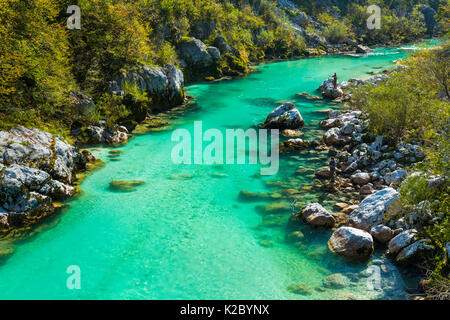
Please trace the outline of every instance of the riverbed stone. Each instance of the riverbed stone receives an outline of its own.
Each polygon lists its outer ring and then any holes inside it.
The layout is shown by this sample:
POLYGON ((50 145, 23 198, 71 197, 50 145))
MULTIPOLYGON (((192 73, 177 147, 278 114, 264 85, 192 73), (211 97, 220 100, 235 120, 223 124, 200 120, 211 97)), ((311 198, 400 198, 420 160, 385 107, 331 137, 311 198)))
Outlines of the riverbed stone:
POLYGON ((343 209, 343 213, 348 214, 350 214, 360 206, 356 205, 349 205, 349 206, 343 209))
POLYGON ((391 240, 390 241, 388 246, 389 254, 396 256, 402 249, 410 245, 414 242, 415 239, 417 234, 417 230, 413 229, 409 229, 411 230, 406 230, 402 232, 396 236, 391 240))
POLYGON ((256 202, 265 201, 269 199, 270 199, 270 197, 267 193, 261 192, 252 192, 244 190, 241 190, 239 194, 239 200, 245 202, 256 202))
POLYGON ((402 181, 406 176, 407 175, 407 171, 405 170, 396 170, 392 172, 387 174, 384 178, 385 182, 389 185, 393 183, 398 183, 402 181))
POLYGON ((423 260, 427 257, 427 255, 433 251, 433 247, 430 240, 426 239, 421 239, 406 247, 401 250, 396 257, 396 263, 401 264, 409 264, 423 260))
POLYGON ((368 259, 374 250, 373 245, 373 238, 369 233, 359 229, 348 227, 341 227, 334 232, 328 242, 329 249, 334 252, 342 256, 347 258, 359 260, 363 260, 368 259))
POLYGON ((302 218, 310 225, 315 227, 332 228, 336 221, 330 212, 329 212, 318 203, 311 203, 304 207, 301 214, 302 218))
POLYGON ((135 191, 138 186, 142 186, 146 183, 144 181, 136 180, 130 180, 128 181, 111 181, 109 186, 112 191, 121 192, 130 192, 135 191))
POLYGON ((371 228, 370 233, 373 237, 373 238, 382 243, 388 243, 394 236, 394 231, 390 228, 389 227, 382 224, 377 225, 371 228))
POLYGON ((329 276, 323 279, 323 285, 325 288, 334 289, 342 289, 349 285, 349 279, 345 276, 343 274, 337 273, 329 276))
POLYGON ((300 113, 297 109, 293 103, 288 102, 281 105, 271 112, 267 117, 264 124, 264 128, 274 129, 278 129, 282 130, 287 129, 298 129, 304 126, 305 123, 300 113))
POLYGON ((291 210, 291 203, 290 203, 286 201, 280 201, 282 202, 277 202, 263 205, 259 205, 255 207, 256 211, 264 215, 275 214, 286 212, 291 210))
POLYGON ((302 131, 293 129, 286 129, 281 132, 281 133, 284 137, 291 138, 297 138, 303 135, 302 131))
POLYGON ((369 174, 365 172, 359 172, 361 173, 356 173, 354 174, 350 177, 353 183, 360 185, 364 185, 370 182, 371 180, 371 178, 369 174))
POLYGON ((328 129, 332 128, 339 127, 342 125, 342 121, 340 119, 336 118, 331 118, 333 119, 327 119, 320 122, 320 127, 325 128, 323 129, 328 129))
POLYGON ((322 167, 315 173, 316 177, 320 178, 321 179, 330 179, 331 175, 329 167, 322 167))
POLYGON ((302 295, 311 295, 313 291, 310 286, 304 283, 295 283, 297 284, 292 284, 288 286, 287 290, 295 294, 302 295))
POLYGON ((350 215, 350 225, 363 230, 370 231, 371 227, 382 223, 384 218, 385 214, 395 200, 398 200, 399 194, 395 189, 391 188, 386 188, 365 198, 361 203, 358 208, 353 211, 350 215))

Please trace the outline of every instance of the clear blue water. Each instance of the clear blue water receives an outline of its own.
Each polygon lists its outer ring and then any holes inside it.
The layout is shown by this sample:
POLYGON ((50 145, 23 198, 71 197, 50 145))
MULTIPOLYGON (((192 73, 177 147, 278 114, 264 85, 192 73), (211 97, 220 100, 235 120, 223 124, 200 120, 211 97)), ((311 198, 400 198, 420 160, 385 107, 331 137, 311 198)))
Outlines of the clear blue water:
POLYGON ((392 66, 394 61, 405 56, 406 52, 393 48, 376 50, 374 54, 361 58, 334 56, 275 63, 258 66, 259 71, 243 79, 217 83, 197 84, 186 88, 195 97, 198 108, 177 119, 169 130, 137 136, 121 149, 120 161, 110 161, 107 148, 98 148, 93 152, 108 164, 88 177, 81 185, 83 194, 68 203, 71 209, 41 225, 33 237, 13 244, 0 244, 13 247, 14 253, 0 263, 0 299, 334 299, 350 293, 357 299, 404 298, 404 280, 392 265, 376 255, 366 264, 350 264, 328 252, 326 242, 332 232, 313 230, 302 224, 288 224, 290 210, 265 217, 255 210, 256 203, 239 202, 239 191, 277 191, 264 183, 269 180, 282 180, 291 187, 302 191, 302 202, 321 201, 329 207, 337 200, 315 191, 306 191, 301 188, 312 183, 312 175, 294 176, 296 168, 318 168, 327 162, 326 154, 308 152, 283 158, 278 176, 259 178, 259 165, 173 165, 170 157, 173 146, 171 135, 174 128, 193 129, 193 121, 203 121, 204 129, 248 128, 259 123, 282 101, 295 101, 306 122, 305 137, 309 139, 319 136, 318 123, 324 116, 315 110, 326 109, 331 105, 306 101, 294 96, 300 92, 312 93, 327 76, 337 72, 340 80, 356 77, 367 77, 369 72, 392 66), (370 289, 364 276, 340 290, 319 288, 324 277, 337 272, 349 275, 360 275, 372 265, 385 264, 381 288, 370 289), (146 184, 129 193, 112 192, 108 187, 112 180, 143 180, 146 184), (66 285, 67 267, 75 264, 81 268, 81 290, 69 290, 66 285), (300 282, 311 287, 311 295, 296 295, 287 290, 288 285, 300 282), (300 246, 285 242, 285 234, 301 229, 305 236, 300 246), (181 174, 190 174, 193 178, 183 179, 181 174))

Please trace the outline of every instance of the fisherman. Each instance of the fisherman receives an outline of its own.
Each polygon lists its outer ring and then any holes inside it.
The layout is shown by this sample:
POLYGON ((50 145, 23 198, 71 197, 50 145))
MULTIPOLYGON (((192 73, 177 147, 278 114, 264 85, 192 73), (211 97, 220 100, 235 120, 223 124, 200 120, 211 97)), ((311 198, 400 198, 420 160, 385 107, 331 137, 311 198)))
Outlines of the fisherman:
POLYGON ((337 89, 338 85, 338 82, 337 75, 338 74, 334 73, 333 78, 333 83, 334 89, 337 89))
POLYGON ((330 175, 330 180, 331 184, 334 184, 335 180, 335 176, 336 166, 337 165, 334 157, 332 157, 330 163, 329 161, 330 175))

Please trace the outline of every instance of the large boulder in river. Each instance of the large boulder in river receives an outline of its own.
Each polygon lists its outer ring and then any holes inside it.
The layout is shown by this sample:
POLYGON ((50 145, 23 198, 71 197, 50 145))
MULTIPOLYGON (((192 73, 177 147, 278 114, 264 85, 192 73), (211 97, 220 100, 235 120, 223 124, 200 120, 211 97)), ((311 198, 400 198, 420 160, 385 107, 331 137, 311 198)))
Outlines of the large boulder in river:
POLYGON ((297 109, 293 103, 288 102, 281 105, 271 112, 266 119, 264 126, 265 128, 274 129, 278 129, 282 130, 287 129, 297 129, 302 127, 305 123, 300 113, 297 109))
POLYGON ((335 223, 335 219, 330 212, 329 212, 318 203, 311 203, 304 207, 301 213, 302 218, 310 225, 315 227, 332 228, 335 223))
POLYGON ((334 252, 344 257, 357 260, 363 260, 368 259, 374 250, 373 245, 373 241, 372 237, 369 233, 359 229, 348 227, 341 227, 334 232, 328 242, 329 249, 334 252))
POLYGON ((390 207, 393 202, 399 197, 399 193, 395 189, 391 188, 386 188, 373 194, 364 199, 360 204, 358 208, 351 213, 349 222, 351 226, 364 230, 369 231, 374 226, 383 223, 385 214, 390 207))
POLYGON ((372 51, 369 47, 362 45, 359 44, 355 46, 356 52, 356 53, 365 54, 370 53, 372 51))
POLYGON ((334 85, 334 77, 330 77, 322 83, 317 90, 321 92, 321 93, 324 98, 335 99, 343 96, 344 94, 341 87, 340 87, 338 82, 336 88, 334 85))
POLYGON ((124 71, 112 79, 109 84, 109 91, 111 94, 124 96, 125 92, 125 86, 128 84, 137 86, 139 91, 147 93, 150 98, 152 98, 152 105, 156 106, 160 109, 162 109, 182 104, 184 100, 184 76, 182 71, 172 65, 169 64, 165 67, 157 67, 145 65, 138 65, 124 71))

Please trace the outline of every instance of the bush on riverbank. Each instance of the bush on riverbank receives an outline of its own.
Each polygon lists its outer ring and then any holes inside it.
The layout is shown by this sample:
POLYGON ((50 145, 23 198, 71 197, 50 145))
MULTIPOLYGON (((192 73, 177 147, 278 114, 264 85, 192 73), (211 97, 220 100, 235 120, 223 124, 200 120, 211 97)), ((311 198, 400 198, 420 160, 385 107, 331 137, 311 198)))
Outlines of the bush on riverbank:
POLYGON ((369 83, 355 91, 353 98, 353 104, 360 107, 367 113, 370 120, 370 126, 373 132, 390 138, 395 142, 404 139, 421 139, 424 143, 429 143, 445 132, 450 111, 448 101, 449 95, 450 45, 447 44, 435 50, 422 50, 402 62, 406 68, 400 67, 398 72, 394 71, 384 83, 376 85, 369 83))

